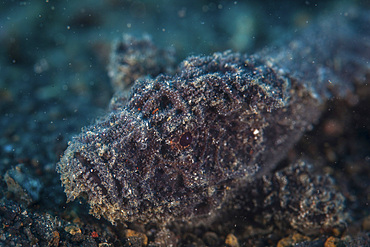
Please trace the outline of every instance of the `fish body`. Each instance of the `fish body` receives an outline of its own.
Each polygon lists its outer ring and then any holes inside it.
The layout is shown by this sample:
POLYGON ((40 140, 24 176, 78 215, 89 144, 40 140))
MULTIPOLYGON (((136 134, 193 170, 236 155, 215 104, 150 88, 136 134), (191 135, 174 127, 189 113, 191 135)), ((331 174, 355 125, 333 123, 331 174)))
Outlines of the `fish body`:
POLYGON ((183 61, 175 74, 137 80, 127 98, 118 92, 112 100, 109 113, 73 139, 58 164, 57 168, 69 202, 82 195, 90 205, 92 214, 98 217, 102 216, 112 222, 124 221, 155 222, 165 223, 174 219, 188 219, 198 215, 212 214, 236 191, 252 181, 271 172, 306 130, 310 129, 318 121, 327 101, 335 97, 352 99, 355 82, 368 83, 370 53, 369 30, 365 28, 355 30, 353 25, 369 26, 369 18, 363 15, 330 18, 309 27, 294 39, 281 46, 273 46, 253 55, 226 52, 205 56, 193 56, 183 61))

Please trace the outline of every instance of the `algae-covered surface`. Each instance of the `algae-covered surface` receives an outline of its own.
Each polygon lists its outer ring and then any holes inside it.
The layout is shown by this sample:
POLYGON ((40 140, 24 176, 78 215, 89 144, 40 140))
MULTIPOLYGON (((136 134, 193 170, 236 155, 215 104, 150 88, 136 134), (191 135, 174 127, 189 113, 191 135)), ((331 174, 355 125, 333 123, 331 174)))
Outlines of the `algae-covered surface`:
MULTIPOLYGON (((101 132, 109 112, 119 112, 124 106, 129 91, 135 79, 148 75, 153 78, 162 72, 175 77, 181 74, 179 81, 198 74, 197 66, 208 73, 217 73, 204 65, 208 63, 206 56, 216 53, 214 60, 238 65, 240 61, 239 54, 221 53, 227 50, 250 54, 266 54, 285 44, 312 23, 325 22, 325 18, 333 15, 360 16, 369 13, 370 6, 367 1, 216 1, 7 1, 0 4, 0 222, 0 246, 369 246, 370 234, 370 118, 369 61, 344 58, 345 52, 337 52, 336 64, 324 65, 337 71, 343 81, 350 80, 332 94, 338 97, 321 97, 318 103, 313 103, 302 96, 300 85, 289 91, 287 100, 295 100, 304 106, 314 104, 317 108, 295 108, 288 114, 291 128, 301 128, 300 134, 288 136, 290 146, 275 140, 276 146, 258 144, 263 150, 244 149, 239 139, 237 122, 225 117, 221 133, 229 136, 223 145, 223 160, 216 160, 229 168, 228 172, 220 170, 212 180, 223 180, 223 185, 213 182, 211 197, 204 199, 205 191, 181 189, 193 175, 175 176, 176 192, 168 191, 167 184, 160 184, 171 176, 161 168, 160 176, 155 173, 153 185, 159 195, 153 203, 147 194, 143 200, 149 200, 148 205, 166 205, 165 215, 162 208, 135 208, 135 198, 144 196, 137 191, 136 197, 125 196, 130 186, 130 178, 120 180, 125 181, 125 193, 118 195, 86 187, 102 183, 102 174, 93 172, 96 167, 89 157, 99 157, 99 149, 90 148, 109 144, 86 138, 77 145, 73 163, 68 157, 60 160, 73 137, 81 132, 81 128, 99 123, 96 132, 101 132), (280 157, 269 161, 273 167, 254 179, 242 179, 252 171, 239 172, 257 154, 259 162, 269 156, 280 157), (108 203, 119 201, 123 204, 111 206, 117 210, 128 205, 133 214, 102 212, 106 206, 96 206, 106 193, 126 198, 108 199, 108 203), (73 166, 78 162, 90 168, 90 173, 83 177, 87 182, 74 182, 73 166), (305 110, 309 124, 299 125, 299 117, 305 110), (195 200, 199 215, 186 211, 195 200), (168 195, 179 196, 176 206, 171 206, 168 195), (130 45, 130 49, 116 45, 123 40, 130 45), (92 199, 95 206, 94 216, 89 213, 92 199), (350 92, 344 96, 338 92, 348 87, 350 92), (178 68, 179 63, 189 56, 199 56, 187 60, 178 68), (348 67, 343 67, 343 61, 352 60, 348 67), (203 200, 207 210, 197 206, 203 200), (234 177, 238 178, 237 183, 228 183, 234 177), (240 191, 240 181, 245 182, 240 191), (118 59, 121 64, 115 68, 118 59)), ((196 154, 190 162, 194 163, 208 149, 207 157, 212 156, 216 139, 206 139, 217 129, 188 127, 183 132, 157 143, 177 147, 161 150, 169 160, 179 156, 183 165, 189 163, 187 152, 195 145, 196 154)), ((368 39, 356 41, 359 36, 353 37, 353 49, 348 49, 369 59, 370 44, 368 39)), ((217 76, 236 82, 240 74, 230 76, 221 74, 199 75, 204 84, 211 85, 217 76)), ((163 93, 158 96, 167 107, 169 100, 178 99, 174 105, 180 107, 186 97, 172 92, 165 97, 163 93)), ((221 109, 225 114, 237 106, 229 104, 226 96, 222 99, 225 106, 212 108, 206 120, 211 118, 221 109)), ((261 102, 258 98, 249 112, 256 112, 267 107, 260 102, 278 107, 281 102, 267 101, 265 96, 261 102)), ((136 84, 136 91, 154 95, 157 87, 142 81, 136 84)), ((252 134, 258 143, 262 128, 258 124, 271 121, 265 117, 254 120, 252 134)), ((136 109, 146 107, 149 115, 162 114, 159 109, 129 98, 136 109)), ((283 90, 276 78, 276 84, 264 89, 272 98, 283 90)), ((129 161, 150 159, 150 153, 132 152, 129 161)), ((355 23, 351 28, 358 33, 367 33, 366 23, 355 23)), ((259 70, 257 58, 249 63, 260 74, 263 82, 266 71, 259 70)), ((240 109, 233 117, 243 122, 248 119, 240 109)), ((189 111, 187 120, 198 123, 193 113, 189 111)), ((125 168, 124 176, 134 176, 135 171, 125 168)), ((210 89, 199 96, 216 95, 210 89)), ((302 73, 295 78, 316 78, 302 73)), ((305 71, 297 62, 293 69, 305 71)), ((155 80, 164 84, 169 77, 155 80)), ((158 119, 156 128, 162 131, 161 123, 158 119)), ((288 65, 275 53, 276 60, 288 65)), ((274 119, 279 124, 285 121, 281 118, 274 119)), ((271 75, 279 78, 280 70, 271 75)), ((238 85, 230 83, 230 91, 238 85)), ((130 136, 130 130, 126 128, 124 134, 130 136)), ((207 173, 199 179, 208 180, 207 173)), ((197 101, 194 95, 187 99, 197 101)), ((138 112, 137 119, 145 116, 138 112)), ((215 127, 223 124, 211 122, 215 127)), ((132 147, 125 142, 123 147, 132 147)))

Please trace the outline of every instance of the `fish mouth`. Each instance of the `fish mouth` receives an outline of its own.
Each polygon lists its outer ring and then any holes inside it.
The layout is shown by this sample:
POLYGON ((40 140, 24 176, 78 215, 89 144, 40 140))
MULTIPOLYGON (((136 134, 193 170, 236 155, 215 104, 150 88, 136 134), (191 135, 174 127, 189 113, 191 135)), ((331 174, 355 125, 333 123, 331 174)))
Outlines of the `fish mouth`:
POLYGON ((84 198, 90 205, 90 213, 99 219, 102 215, 108 220, 114 224, 118 221, 133 221, 135 214, 140 213, 136 210, 135 200, 136 194, 133 188, 128 184, 126 180, 119 180, 113 171, 109 169, 108 165, 100 164, 96 164, 96 160, 100 157, 92 157, 89 152, 76 148, 74 145, 70 145, 65 154, 58 165, 58 172, 61 173, 61 180, 66 193, 68 202, 73 201, 77 198, 84 198))
POLYGON ((152 221, 158 222, 169 220, 179 215, 184 216, 190 216, 194 214, 194 204, 201 205, 202 201, 199 201, 199 195, 203 193, 201 188, 192 187, 190 195, 182 174, 175 171, 168 171, 163 168, 156 168, 144 179, 131 169, 126 169, 125 166, 132 166, 128 160, 119 168, 110 166, 108 161, 103 162, 101 156, 93 156, 90 151, 86 147, 82 148, 80 142, 75 142, 67 149, 58 166, 58 172, 61 173, 61 179, 64 186, 69 201, 72 201, 79 197, 84 198, 90 205, 90 213, 99 218, 102 216, 114 224, 117 222, 128 222, 137 221, 145 223, 152 221), (186 200, 187 204, 183 205, 179 202, 186 200))
MULTIPOLYGON (((69 145, 58 165, 58 171, 61 175, 61 179, 69 202, 79 198, 84 198, 90 206, 90 213, 98 218, 102 216, 112 222, 161 222, 176 218, 188 218, 195 214, 205 214, 213 207, 212 196, 207 189, 206 178, 200 179, 200 175, 197 171, 199 163, 186 159, 178 160, 176 155, 170 152, 177 151, 166 146, 169 150, 161 149, 164 141, 158 132, 141 125, 130 117, 121 120, 119 116, 113 116, 108 120, 99 123, 99 128, 91 127, 76 137, 69 145), (115 119, 114 124, 109 124, 112 119, 115 119)), ((178 152, 190 152, 189 149, 182 149, 178 152)))

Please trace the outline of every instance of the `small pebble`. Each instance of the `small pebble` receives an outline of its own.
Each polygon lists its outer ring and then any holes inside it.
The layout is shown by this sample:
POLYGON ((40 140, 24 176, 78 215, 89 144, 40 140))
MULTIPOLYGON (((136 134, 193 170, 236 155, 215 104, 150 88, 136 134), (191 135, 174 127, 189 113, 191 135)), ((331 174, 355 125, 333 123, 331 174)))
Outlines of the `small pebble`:
POLYGON ((135 241, 140 241, 145 247, 148 243, 148 238, 144 233, 133 231, 135 230, 127 229, 125 232, 126 238, 128 238, 131 243, 131 240, 135 239, 135 241))
POLYGON ((298 233, 294 233, 296 234, 290 235, 287 237, 282 239, 278 242, 277 247, 287 247, 292 246, 297 243, 299 243, 305 241, 309 241, 310 239, 309 237, 302 235, 298 233))
POLYGON ((328 238, 325 242, 324 247, 334 247, 338 246, 335 244, 339 241, 334 237, 332 236, 328 238))
POLYGON ((364 231, 370 231, 370 216, 368 216, 365 218, 364 219, 362 223, 362 227, 364 231))
POLYGON ((67 226, 63 229, 67 232, 72 235, 81 234, 81 232, 82 234, 81 229, 76 226, 70 225, 71 226, 67 226))
POLYGON ((227 235, 225 242, 225 244, 231 247, 238 247, 240 246, 237 238, 234 234, 231 233, 227 235))

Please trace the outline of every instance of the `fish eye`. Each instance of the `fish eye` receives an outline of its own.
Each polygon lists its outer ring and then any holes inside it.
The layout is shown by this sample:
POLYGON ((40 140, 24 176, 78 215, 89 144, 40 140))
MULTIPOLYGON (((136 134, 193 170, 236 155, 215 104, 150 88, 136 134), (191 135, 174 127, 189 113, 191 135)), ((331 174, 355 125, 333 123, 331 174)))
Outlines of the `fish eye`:
POLYGON ((181 137, 179 142, 181 146, 186 147, 190 145, 192 141, 192 136, 190 132, 185 132, 181 137))

